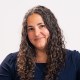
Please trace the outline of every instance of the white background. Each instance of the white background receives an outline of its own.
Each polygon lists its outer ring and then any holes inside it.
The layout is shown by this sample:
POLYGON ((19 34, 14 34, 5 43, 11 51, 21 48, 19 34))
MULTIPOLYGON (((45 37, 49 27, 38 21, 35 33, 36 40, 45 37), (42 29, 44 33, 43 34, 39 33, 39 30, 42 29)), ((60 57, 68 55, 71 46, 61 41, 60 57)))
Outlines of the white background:
POLYGON ((19 46, 21 38, 21 34, 22 24, 23 18, 28 9, 32 8, 34 6, 39 5, 43 5, 51 9, 52 11, 55 15, 58 21, 60 27, 63 31, 63 32, 65 39, 66 48, 73 50, 75 49, 76 50, 80 51, 80 27, 79 29, 80 25, 80 0, 0 0, 0 64, 3 60, 8 54, 19 50, 19 46))

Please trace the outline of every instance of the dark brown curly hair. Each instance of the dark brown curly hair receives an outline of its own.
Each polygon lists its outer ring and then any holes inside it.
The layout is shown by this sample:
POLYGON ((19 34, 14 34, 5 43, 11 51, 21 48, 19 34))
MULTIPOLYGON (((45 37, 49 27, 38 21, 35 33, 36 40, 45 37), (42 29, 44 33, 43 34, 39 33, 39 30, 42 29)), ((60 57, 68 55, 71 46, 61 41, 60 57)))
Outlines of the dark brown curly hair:
POLYGON ((61 30, 58 24, 57 20, 54 15, 51 11, 51 10, 43 6, 39 6, 41 5, 37 6, 31 9, 26 13, 24 18, 23 21, 22 35, 20 47, 18 56, 17 57, 17 67, 18 75, 19 75, 21 80, 34 80, 34 75, 36 63, 34 62, 33 61, 34 57, 35 59, 35 52, 36 54, 35 48, 30 42, 28 38, 27 31, 27 18, 34 13, 35 13, 39 14, 42 18, 46 26, 50 33, 50 36, 48 42, 46 46, 46 53, 48 56, 47 67, 46 65, 47 69, 46 74, 44 80, 56 80, 57 76, 58 73, 61 68, 65 63, 65 47, 62 32, 61 34, 61 30))

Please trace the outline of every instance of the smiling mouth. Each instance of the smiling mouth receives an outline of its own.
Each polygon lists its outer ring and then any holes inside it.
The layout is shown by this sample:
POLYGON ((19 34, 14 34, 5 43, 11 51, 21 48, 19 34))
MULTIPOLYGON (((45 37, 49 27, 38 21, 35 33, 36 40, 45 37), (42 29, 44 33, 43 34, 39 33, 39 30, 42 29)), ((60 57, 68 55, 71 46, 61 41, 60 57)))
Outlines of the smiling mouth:
POLYGON ((45 37, 40 37, 42 38, 35 38, 35 42, 37 40, 40 40, 44 38, 45 37))

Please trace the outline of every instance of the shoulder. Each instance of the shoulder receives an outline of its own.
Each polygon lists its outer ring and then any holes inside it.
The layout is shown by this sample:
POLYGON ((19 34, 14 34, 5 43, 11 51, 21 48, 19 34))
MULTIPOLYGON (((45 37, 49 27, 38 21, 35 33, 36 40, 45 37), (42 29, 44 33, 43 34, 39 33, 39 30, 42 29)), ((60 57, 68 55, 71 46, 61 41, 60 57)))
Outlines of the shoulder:
POLYGON ((18 52, 16 52, 8 54, 4 60, 2 61, 1 65, 2 67, 13 68, 16 64, 17 56, 18 52))
POLYGON ((72 64, 78 69, 80 69, 80 52, 76 50, 66 50, 66 61, 71 64, 72 64))
POLYGON ((6 57, 2 62, 0 66, 0 79, 4 79, 5 80, 6 77, 6 80, 10 80, 16 77, 17 71, 16 72, 17 68, 16 64, 17 58, 17 56, 18 52, 13 52, 15 53, 11 53, 8 55, 6 57))
POLYGON ((69 58, 80 59, 80 55, 79 51, 75 50, 70 50, 66 49, 66 54, 68 59, 69 58))

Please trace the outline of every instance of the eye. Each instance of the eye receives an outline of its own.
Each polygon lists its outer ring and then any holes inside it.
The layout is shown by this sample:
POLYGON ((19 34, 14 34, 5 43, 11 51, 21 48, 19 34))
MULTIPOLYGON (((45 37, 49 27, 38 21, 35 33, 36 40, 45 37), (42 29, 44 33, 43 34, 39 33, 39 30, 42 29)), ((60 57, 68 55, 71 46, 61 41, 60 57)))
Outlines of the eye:
POLYGON ((35 29, 31 27, 26 29, 28 30, 26 31, 33 31, 35 29))
POLYGON ((44 25, 40 25, 40 28, 47 27, 44 25))

